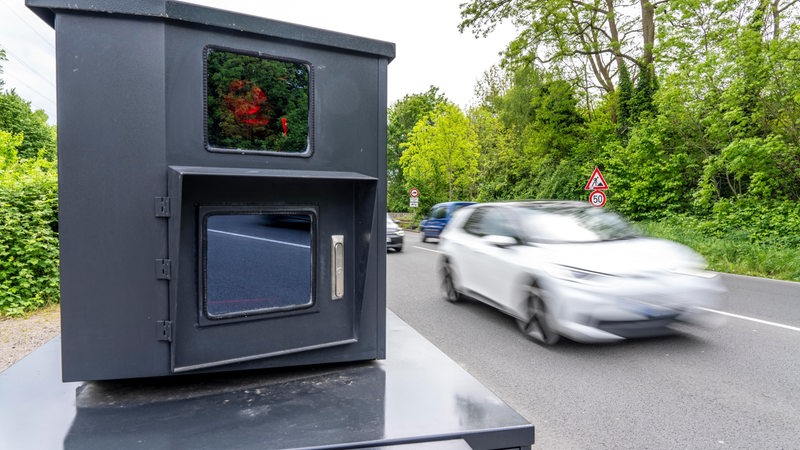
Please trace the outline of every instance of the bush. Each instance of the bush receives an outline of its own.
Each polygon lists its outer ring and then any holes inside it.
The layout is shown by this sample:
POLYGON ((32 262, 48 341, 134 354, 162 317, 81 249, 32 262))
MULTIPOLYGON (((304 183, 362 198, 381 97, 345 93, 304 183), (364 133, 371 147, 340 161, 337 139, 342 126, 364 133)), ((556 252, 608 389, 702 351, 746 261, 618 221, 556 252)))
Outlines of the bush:
POLYGON ((59 263, 57 221, 57 165, 42 154, 37 158, 23 159, 17 158, 17 148, 22 140, 22 136, 0 131, 0 315, 19 316, 39 308, 59 301, 59 263))
POLYGON ((691 247, 703 255, 709 263, 709 268, 716 271, 795 281, 800 281, 800 203, 792 201, 757 201, 741 199, 737 201, 721 201, 715 204, 712 215, 707 217, 697 217, 684 215, 674 216, 657 221, 646 221, 638 224, 648 234, 676 241, 691 247))
POLYGON ((800 199, 800 147, 786 143, 779 137, 771 136, 767 138, 752 138, 737 140, 726 146, 719 155, 709 157, 704 164, 704 169, 696 199, 699 206, 705 206, 722 199, 736 199, 742 197, 770 201, 774 199, 792 200, 796 202, 800 199))
POLYGON ((743 198, 735 201, 728 201, 722 200, 714 204, 711 217, 702 223, 700 228, 705 234, 716 237, 737 236, 741 239, 757 245, 793 248, 800 248, 800 202, 789 200, 782 201, 778 200, 769 201, 743 198))
POLYGON ((632 133, 629 141, 626 146, 616 143, 607 144, 604 150, 608 157, 604 172, 610 186, 609 201, 616 210, 633 220, 655 220, 690 211, 692 203, 692 193, 695 189, 700 170, 697 157, 685 149, 676 146, 672 137, 664 135, 659 124, 652 120, 643 122, 632 133))

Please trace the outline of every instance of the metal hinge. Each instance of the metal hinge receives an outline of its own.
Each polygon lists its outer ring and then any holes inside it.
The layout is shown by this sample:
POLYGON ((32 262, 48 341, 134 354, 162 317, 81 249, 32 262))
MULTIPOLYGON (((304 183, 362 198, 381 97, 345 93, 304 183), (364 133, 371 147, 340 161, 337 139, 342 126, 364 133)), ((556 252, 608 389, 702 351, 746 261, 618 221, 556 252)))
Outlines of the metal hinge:
POLYGON ((170 217, 171 213, 171 208, 170 197, 155 197, 155 216, 161 218, 166 218, 170 217))
POLYGON ((172 342, 172 321, 157 321, 157 333, 159 341, 163 341, 172 342))
POLYGON ((171 259, 156 259, 156 278, 158 279, 171 280, 171 259))

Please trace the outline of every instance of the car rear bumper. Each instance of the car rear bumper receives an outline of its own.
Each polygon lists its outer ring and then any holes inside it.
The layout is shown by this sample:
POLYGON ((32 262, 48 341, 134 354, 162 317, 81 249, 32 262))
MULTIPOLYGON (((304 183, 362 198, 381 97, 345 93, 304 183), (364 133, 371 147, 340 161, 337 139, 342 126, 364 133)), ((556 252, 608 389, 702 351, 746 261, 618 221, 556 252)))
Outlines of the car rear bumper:
POLYGON ((405 239, 401 236, 387 236, 387 248, 392 249, 402 249, 403 245, 403 240, 405 239))
POLYGON ((442 229, 432 228, 420 228, 420 233, 427 239, 431 238, 435 239, 439 239, 442 229))

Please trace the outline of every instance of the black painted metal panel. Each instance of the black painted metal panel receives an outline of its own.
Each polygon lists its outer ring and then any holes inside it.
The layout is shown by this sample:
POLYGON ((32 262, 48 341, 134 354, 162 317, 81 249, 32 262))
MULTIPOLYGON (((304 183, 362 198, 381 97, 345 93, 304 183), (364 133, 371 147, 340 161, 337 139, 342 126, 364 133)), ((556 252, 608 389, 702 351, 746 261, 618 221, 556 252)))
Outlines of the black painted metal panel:
POLYGON ((160 376, 182 371, 225 371, 384 358, 385 354, 385 225, 386 67, 394 55, 394 44, 172 1, 110 2, 29 0, 26 4, 56 29, 58 87, 63 379, 68 381, 160 376), (202 308, 200 208, 230 208, 245 204, 269 208, 306 207, 315 214, 313 291, 318 297, 314 314, 286 319, 252 320, 212 327, 197 308, 202 308), (212 47, 282 60, 302 61, 309 71, 308 151, 298 155, 253 151, 209 151, 206 140, 206 51, 212 47), (330 303, 330 244, 332 234, 346 237, 347 300, 330 303))

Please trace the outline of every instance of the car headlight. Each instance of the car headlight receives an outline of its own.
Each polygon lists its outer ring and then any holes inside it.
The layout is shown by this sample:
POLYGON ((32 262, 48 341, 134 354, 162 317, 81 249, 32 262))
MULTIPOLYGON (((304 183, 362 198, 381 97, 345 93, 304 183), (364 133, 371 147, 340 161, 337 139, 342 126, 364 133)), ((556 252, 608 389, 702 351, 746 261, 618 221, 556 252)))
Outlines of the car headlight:
POLYGON ((404 230, 400 229, 399 228, 396 232, 397 235, 400 236, 404 236, 404 230))
POLYGON ((613 277, 613 275, 581 269, 574 267, 562 265, 556 265, 554 264, 547 267, 546 272, 552 277, 568 281, 577 282, 601 282, 609 279, 613 277))

